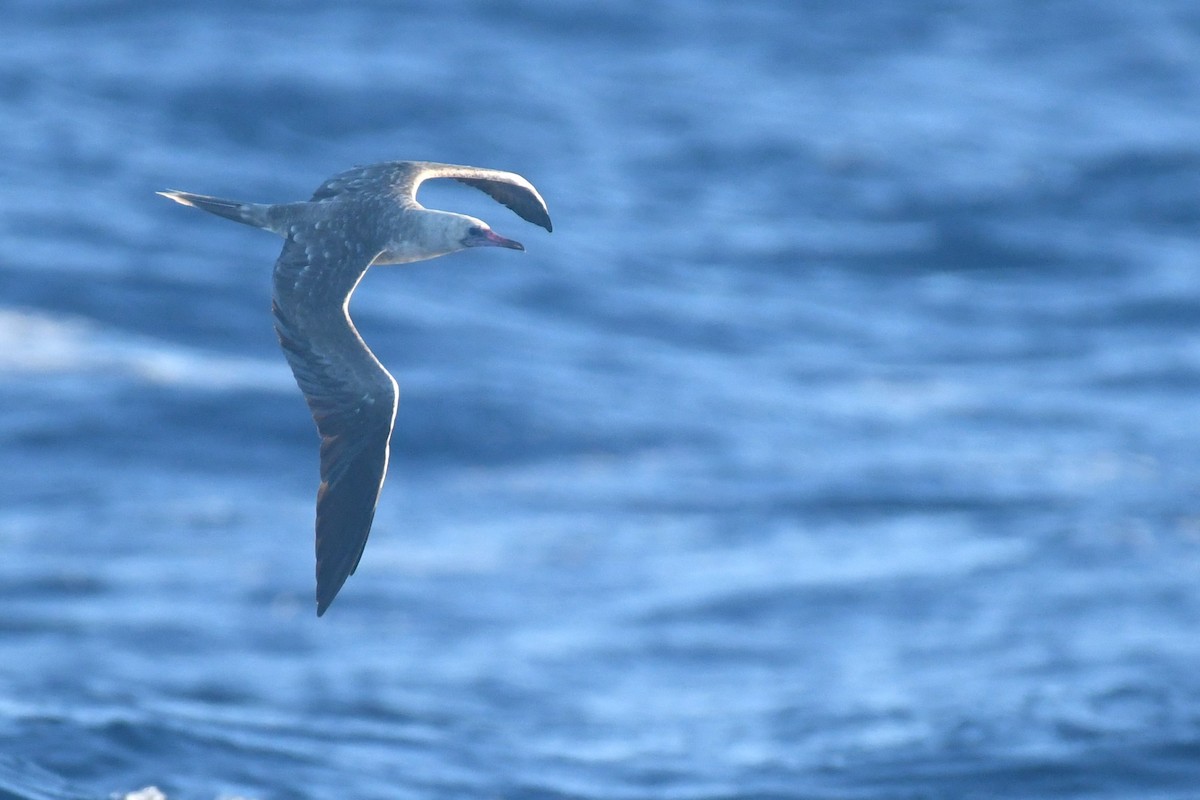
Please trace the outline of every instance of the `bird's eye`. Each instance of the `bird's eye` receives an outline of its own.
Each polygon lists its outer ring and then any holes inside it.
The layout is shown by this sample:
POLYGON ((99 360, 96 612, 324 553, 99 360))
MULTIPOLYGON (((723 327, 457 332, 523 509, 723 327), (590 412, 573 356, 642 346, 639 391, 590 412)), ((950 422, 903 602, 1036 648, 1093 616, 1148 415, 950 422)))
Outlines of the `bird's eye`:
POLYGON ((468 235, 473 236, 479 236, 483 234, 483 229, 479 226, 473 226, 468 229, 468 235))

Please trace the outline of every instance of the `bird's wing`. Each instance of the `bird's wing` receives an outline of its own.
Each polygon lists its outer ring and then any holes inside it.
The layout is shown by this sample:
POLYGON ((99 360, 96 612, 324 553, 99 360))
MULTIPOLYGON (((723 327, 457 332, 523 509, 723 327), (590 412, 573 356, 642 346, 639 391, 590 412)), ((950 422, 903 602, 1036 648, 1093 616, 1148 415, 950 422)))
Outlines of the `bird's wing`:
POLYGON ((552 225, 545 202, 534 186, 517 173, 468 166, 416 161, 394 161, 355 167, 331 177, 319 186, 312 196, 313 201, 329 200, 344 194, 377 190, 381 183, 390 185, 397 194, 415 202, 418 188, 425 180, 445 178, 457 180, 480 190, 507 207, 527 221, 552 231, 552 225))
POLYGON ((516 173, 475 167, 425 162, 413 163, 414 170, 411 189, 413 200, 417 189, 422 182, 429 179, 450 178, 479 189, 510 209, 527 221, 552 231, 552 225, 545 202, 533 185, 516 173))
POLYGON ((373 164, 356 166, 328 178, 314 191, 311 200, 316 201, 328 200, 343 194, 366 190, 377 190, 381 183, 396 182, 404 182, 411 170, 410 162, 384 162, 373 164))
POLYGON ((399 395, 396 383, 363 342, 348 315, 349 296, 377 254, 364 238, 331 234, 327 226, 323 232, 312 229, 293 229, 275 266, 273 309, 279 340, 320 433, 320 483, 316 508, 317 612, 321 615, 356 568, 368 538, 388 462, 390 440, 399 395))

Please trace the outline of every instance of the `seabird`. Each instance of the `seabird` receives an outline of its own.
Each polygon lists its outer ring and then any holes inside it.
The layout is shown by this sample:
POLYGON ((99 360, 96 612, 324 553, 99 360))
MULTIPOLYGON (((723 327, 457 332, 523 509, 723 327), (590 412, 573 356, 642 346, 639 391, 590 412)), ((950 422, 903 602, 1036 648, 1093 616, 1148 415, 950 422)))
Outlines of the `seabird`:
POLYGON ((496 235, 485 222, 467 215, 424 208, 416 199, 417 190, 426 179, 450 178, 479 189, 527 221, 553 231, 544 199, 526 179, 515 173, 474 167, 426 162, 387 162, 351 169, 327 179, 307 202, 272 204, 244 203, 174 190, 157 193, 174 201, 278 234, 286 239, 273 271, 272 309, 277 336, 320 433, 320 483, 316 504, 316 599, 318 616, 322 616, 362 557, 386 472, 398 397, 398 385, 359 336, 347 311, 351 296, 369 266, 423 261, 470 247, 490 246, 525 250, 519 242, 496 235))

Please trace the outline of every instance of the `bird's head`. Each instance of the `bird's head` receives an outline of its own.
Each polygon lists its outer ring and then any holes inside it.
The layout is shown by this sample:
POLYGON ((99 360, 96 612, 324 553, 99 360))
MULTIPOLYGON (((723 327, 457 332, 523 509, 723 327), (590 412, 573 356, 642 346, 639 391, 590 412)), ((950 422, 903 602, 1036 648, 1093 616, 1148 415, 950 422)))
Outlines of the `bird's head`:
POLYGON ((410 224, 374 259, 373 264, 397 264, 430 259, 459 251, 467 248, 489 246, 525 250, 522 244, 495 234, 488 225, 480 220, 466 215, 449 212, 421 209, 410 216, 410 224))
POLYGON ((521 243, 498 235, 485 223, 481 220, 464 215, 457 215, 461 217, 457 222, 458 241, 463 248, 488 246, 501 247, 524 251, 524 247, 521 243))

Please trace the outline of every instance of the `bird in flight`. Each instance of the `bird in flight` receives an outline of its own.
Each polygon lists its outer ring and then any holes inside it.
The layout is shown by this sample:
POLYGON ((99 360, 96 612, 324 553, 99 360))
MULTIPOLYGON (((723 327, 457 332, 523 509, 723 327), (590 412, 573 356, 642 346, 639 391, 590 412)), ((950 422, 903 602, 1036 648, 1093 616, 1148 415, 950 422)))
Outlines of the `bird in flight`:
POLYGON ((467 215, 424 208, 415 197, 424 180, 453 179, 479 189, 527 221, 553 231, 545 200, 527 180, 515 173, 482 168, 426 162, 395 161, 354 168, 327 179, 308 201, 276 204, 245 203, 174 190, 157 193, 171 200, 281 235, 285 241, 273 271, 272 311, 279 340, 320 434, 320 482, 316 504, 316 600, 318 616, 322 616, 362 557, 387 469, 390 440, 398 403, 397 383, 363 341, 350 319, 348 307, 352 293, 369 267, 426 260, 468 248, 488 246, 524 250, 523 244, 496 234, 485 222, 467 215))

